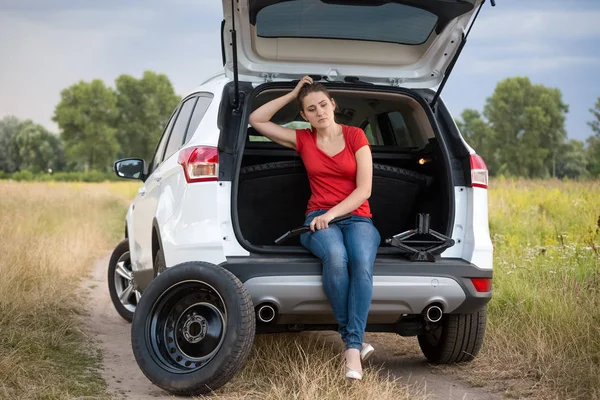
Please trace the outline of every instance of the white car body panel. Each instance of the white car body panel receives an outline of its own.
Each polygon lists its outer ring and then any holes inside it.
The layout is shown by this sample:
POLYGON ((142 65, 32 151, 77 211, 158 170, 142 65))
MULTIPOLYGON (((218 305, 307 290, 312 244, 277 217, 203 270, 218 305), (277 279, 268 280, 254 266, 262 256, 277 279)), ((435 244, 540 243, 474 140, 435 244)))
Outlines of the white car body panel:
MULTIPOLYGON (((218 182, 199 182, 186 185, 181 195, 180 205, 169 220, 160 226, 163 250, 167 268, 188 261, 203 261, 217 265, 226 261, 223 248, 223 243, 218 215, 215 211, 218 207, 218 182)), ((183 172, 180 172, 184 182, 183 172)))
POLYGON ((133 205, 132 219, 135 223, 128 229, 130 236, 130 252, 132 267, 134 271, 145 269, 153 264, 151 243, 152 237, 152 221, 157 212, 160 195, 160 188, 156 179, 161 173, 160 165, 155 172, 147 179, 139 190, 133 205))

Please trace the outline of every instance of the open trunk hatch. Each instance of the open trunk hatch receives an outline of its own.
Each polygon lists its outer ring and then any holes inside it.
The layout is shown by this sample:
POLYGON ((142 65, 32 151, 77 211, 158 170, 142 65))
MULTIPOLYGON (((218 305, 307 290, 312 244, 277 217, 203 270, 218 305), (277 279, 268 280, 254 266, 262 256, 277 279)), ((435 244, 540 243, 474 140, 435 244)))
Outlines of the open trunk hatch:
POLYGON ((246 81, 261 81, 297 79, 304 75, 320 76, 333 80, 356 79, 366 82, 415 88, 432 88, 439 85, 463 43, 466 29, 474 13, 482 3, 481 0, 239 0, 223 0, 224 23, 223 28, 223 45, 226 73, 234 75, 234 63, 238 69, 239 79, 246 81), (237 43, 237 64, 234 55, 233 42, 237 43), (237 41, 232 36, 233 27, 237 33, 237 41), (235 3, 235 14, 231 13, 235 3))

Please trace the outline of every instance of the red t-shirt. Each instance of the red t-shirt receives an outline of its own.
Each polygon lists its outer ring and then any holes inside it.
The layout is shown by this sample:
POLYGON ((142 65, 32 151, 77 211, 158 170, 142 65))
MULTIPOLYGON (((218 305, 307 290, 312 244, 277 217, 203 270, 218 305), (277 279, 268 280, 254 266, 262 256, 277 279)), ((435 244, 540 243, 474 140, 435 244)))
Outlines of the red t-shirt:
MULTIPOLYGON (((342 131, 346 145, 343 150, 334 156, 330 156, 318 148, 316 141, 316 132, 309 129, 296 130, 296 150, 299 154, 306 168, 311 190, 311 196, 308 203, 306 213, 320 209, 329 210, 347 198, 357 188, 356 181, 357 166, 355 154, 362 147, 369 144, 364 131, 360 128, 342 125, 342 131)), ((368 200, 351 213, 352 214, 365 217, 372 217, 368 200)))

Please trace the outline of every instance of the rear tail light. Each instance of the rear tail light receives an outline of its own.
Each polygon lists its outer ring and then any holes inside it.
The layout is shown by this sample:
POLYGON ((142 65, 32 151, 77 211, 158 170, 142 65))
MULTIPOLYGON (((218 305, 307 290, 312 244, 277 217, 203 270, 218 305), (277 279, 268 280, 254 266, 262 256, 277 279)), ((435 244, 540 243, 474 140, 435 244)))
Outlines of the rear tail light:
POLYGON ((488 188, 488 170, 483 158, 476 154, 471 154, 470 157, 471 173, 471 177, 472 187, 478 187, 486 189, 488 188))
POLYGON ((490 292, 492 287, 492 279, 490 278, 471 278, 471 280, 477 292, 490 292))
POLYGON ((178 156, 178 163, 182 165, 185 174, 186 180, 189 183, 195 182, 216 181, 218 180, 218 151, 216 147, 202 146, 197 146, 195 147, 191 147, 181 150, 178 156))

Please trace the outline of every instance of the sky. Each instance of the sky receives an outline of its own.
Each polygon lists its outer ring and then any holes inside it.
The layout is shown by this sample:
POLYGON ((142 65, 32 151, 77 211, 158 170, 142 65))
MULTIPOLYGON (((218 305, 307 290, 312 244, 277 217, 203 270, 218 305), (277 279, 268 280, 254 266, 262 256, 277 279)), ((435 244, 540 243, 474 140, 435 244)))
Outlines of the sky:
MULTIPOLYGON (((126 73, 140 78, 146 69, 168 75, 178 95, 184 95, 202 82, 204 78, 222 70, 220 39, 220 25, 222 18, 222 3, 216 0, 0 0, 0 118, 10 115, 40 123, 56 133, 59 129, 51 119, 62 89, 81 80, 88 81, 98 78, 113 86, 116 77, 126 73)), ((561 89, 564 103, 569 105, 566 123, 568 138, 584 140, 593 134, 587 123, 592 117, 590 112, 600 95, 600 0, 496 0, 496 8, 486 2, 444 90, 442 97, 456 118, 466 107, 482 111, 487 97, 492 95, 497 82, 508 77, 528 76, 533 83, 561 89)))

